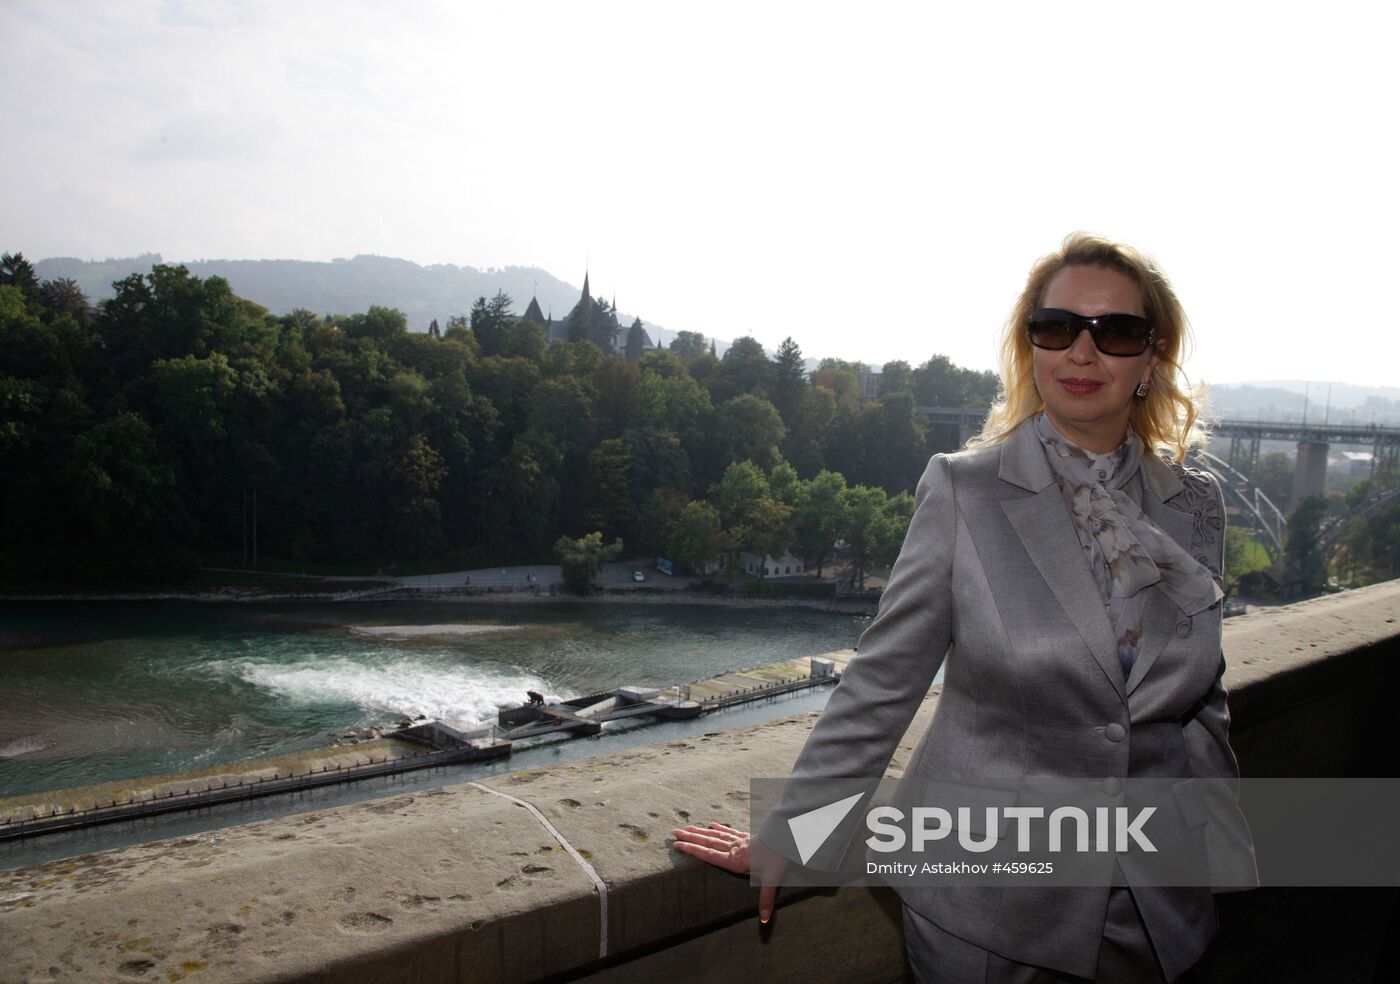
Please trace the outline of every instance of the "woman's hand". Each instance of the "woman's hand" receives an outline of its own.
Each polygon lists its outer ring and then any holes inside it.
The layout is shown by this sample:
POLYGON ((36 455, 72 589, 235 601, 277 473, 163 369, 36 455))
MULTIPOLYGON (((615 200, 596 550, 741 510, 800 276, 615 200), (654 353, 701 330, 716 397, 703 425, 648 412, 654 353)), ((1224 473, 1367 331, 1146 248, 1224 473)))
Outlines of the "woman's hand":
POLYGON ((750 836, 747 832, 738 830, 716 822, 711 822, 707 828, 691 825, 671 830, 671 834, 676 838, 675 848, 683 853, 735 874, 746 875, 750 874, 749 846, 750 836))
POLYGON ((674 847, 683 853, 730 872, 741 875, 749 875, 753 866, 758 868, 761 880, 759 907, 760 922, 765 925, 772 917, 778 882, 786 863, 785 859, 770 850, 760 841, 754 840, 751 857, 751 834, 712 821, 708 827, 690 825, 670 831, 676 839, 674 847))

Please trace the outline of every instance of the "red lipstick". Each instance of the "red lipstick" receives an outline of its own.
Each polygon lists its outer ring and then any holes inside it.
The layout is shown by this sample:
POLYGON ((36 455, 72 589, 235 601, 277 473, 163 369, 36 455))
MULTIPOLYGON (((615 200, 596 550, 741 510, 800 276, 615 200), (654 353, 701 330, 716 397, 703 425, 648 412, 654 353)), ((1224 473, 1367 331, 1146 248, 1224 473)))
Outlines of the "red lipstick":
POLYGON ((1074 378, 1061 378, 1059 382, 1070 394, 1078 396, 1088 396, 1097 393, 1104 384, 1094 380, 1074 378))

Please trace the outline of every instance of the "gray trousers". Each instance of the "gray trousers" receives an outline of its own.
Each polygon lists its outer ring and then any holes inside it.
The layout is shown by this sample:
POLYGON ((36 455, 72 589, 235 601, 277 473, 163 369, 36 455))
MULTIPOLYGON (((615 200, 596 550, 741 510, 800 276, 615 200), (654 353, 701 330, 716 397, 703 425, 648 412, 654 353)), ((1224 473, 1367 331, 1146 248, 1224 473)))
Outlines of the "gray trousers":
MULTIPOLYGON (((915 980, 922 984, 1084 984, 1086 979, 1007 959, 947 933, 931 921, 905 907, 904 916, 906 952, 915 980)), ((1130 890, 1123 887, 1111 888, 1104 933, 1100 948, 1095 984, 1162 984, 1165 978, 1130 890)))

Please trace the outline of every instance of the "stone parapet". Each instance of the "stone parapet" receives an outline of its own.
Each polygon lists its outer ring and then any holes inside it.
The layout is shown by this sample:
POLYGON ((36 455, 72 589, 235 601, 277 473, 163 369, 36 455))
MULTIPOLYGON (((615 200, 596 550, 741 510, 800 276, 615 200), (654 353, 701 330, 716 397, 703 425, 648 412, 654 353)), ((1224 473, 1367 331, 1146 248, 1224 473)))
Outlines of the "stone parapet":
MULTIPOLYGON (((714 819, 746 825, 749 778, 786 775, 816 716, 805 714, 757 726, 730 729, 536 770, 0 873, 0 982, 78 980, 497 982, 586 976, 596 980, 898 980, 903 975, 898 906, 890 892, 853 889, 788 895, 768 928, 757 925, 754 891, 744 881, 680 856, 668 847, 671 827, 714 819)), ((1225 630, 1236 749, 1248 775, 1361 775, 1378 760, 1368 745, 1389 719, 1380 708, 1395 683, 1400 581, 1229 620, 1225 630)), ((937 701, 934 688, 896 754, 891 771, 901 770, 937 701)))

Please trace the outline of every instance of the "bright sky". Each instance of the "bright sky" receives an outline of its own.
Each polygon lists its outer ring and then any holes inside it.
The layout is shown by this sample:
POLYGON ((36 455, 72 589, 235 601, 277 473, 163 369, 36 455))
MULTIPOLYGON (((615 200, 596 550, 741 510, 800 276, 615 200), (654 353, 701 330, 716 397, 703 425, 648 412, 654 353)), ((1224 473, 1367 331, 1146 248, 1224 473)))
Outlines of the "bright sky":
POLYGON ((168 261, 220 258, 326 259, 368 253, 483 267, 534 264, 576 284, 588 262, 595 292, 664 327, 730 338, 750 333, 771 349, 790 333, 808 356, 919 363, 937 351, 974 368, 995 366, 995 339, 1030 264, 1073 228, 1096 230, 1152 251, 1175 281, 1198 335, 1191 376, 1213 382, 1283 378, 1395 384, 1400 357, 1394 284, 1399 268, 1396 12, 1384 4, 1045 2, 867 4, 781 3, 285 2, 0 0, 5 150, 0 156, 0 250, 97 258, 160 251, 168 261))

